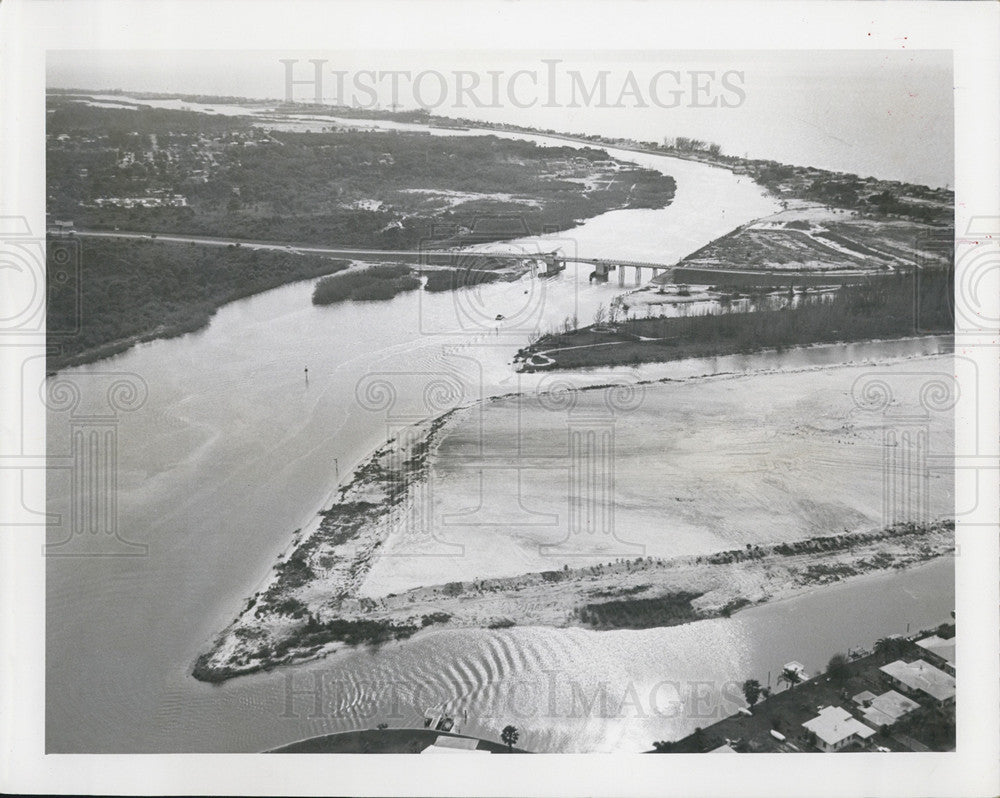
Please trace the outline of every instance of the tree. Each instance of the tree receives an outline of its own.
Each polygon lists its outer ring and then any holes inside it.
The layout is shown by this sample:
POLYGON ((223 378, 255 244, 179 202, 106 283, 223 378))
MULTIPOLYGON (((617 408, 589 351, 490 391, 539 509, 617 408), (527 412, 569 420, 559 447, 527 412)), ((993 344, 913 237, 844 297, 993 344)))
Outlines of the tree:
POLYGON ((843 653, 837 653, 832 656, 828 663, 826 671, 827 675, 837 683, 842 684, 850 677, 850 670, 847 658, 843 653))
POLYGON ((802 677, 801 672, 793 668, 785 667, 777 679, 778 682, 786 682, 790 689, 802 681, 802 677))
POLYGON ((502 730, 501 737, 501 741, 507 745, 510 752, 517 742, 519 738, 519 733, 516 727, 512 725, 508 725, 502 730))
POLYGON ((595 312, 594 317, 594 326, 600 326, 604 324, 606 317, 606 308, 604 305, 600 305, 595 312))
POLYGON ((896 658, 900 655, 902 647, 901 641, 897 638, 891 637, 884 637, 875 642, 874 650, 879 659, 884 663, 896 658))
POLYGON ((749 679, 744 682, 742 687, 743 693, 748 705, 752 708, 757 702, 761 696, 762 689, 760 683, 755 679, 749 679))

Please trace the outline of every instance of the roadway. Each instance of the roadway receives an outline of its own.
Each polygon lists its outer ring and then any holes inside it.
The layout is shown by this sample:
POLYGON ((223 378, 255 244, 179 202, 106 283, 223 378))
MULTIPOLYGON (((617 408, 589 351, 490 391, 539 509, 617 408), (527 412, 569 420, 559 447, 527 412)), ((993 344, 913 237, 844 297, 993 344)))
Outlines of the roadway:
MULTIPOLYGON (((178 243, 191 243, 218 246, 230 246, 237 245, 248 248, 311 253, 361 260, 382 258, 409 259, 432 256, 437 257, 453 257, 457 254, 480 254, 469 250, 399 250, 314 246, 205 236, 94 230, 78 230, 75 234, 79 237, 110 238, 164 241, 178 243)), ((667 264, 603 258, 566 257, 554 252, 539 252, 532 255, 521 253, 491 252, 480 253, 499 259, 522 260, 532 257, 543 258, 554 255, 556 260, 593 265, 613 265, 661 270, 670 268, 667 264)))
MULTIPOLYGON (((319 254, 358 260, 379 259, 401 259, 418 260, 423 257, 447 257, 452 258, 458 255, 480 254, 463 250, 399 250, 333 247, 325 247, 205 236, 113 231, 86 231, 79 230, 74 233, 78 238, 108 238, 163 241, 175 243, 187 243, 226 247, 237 245, 244 248, 319 254)), ((529 256, 522 253, 487 252, 482 254, 499 259, 523 260, 529 256)), ((539 258, 552 253, 537 253, 539 258)))
MULTIPOLYGON (((520 261, 533 257, 544 260, 553 257, 555 261, 587 264, 606 269, 615 266, 619 268, 652 269, 654 280, 661 271, 668 282, 678 281, 691 284, 721 284, 728 281, 737 286, 749 287, 763 285, 833 285, 862 281, 873 273, 865 270, 847 270, 834 272, 778 270, 766 271, 714 268, 579 256, 566 257, 555 252, 534 254, 494 252, 475 253, 469 250, 398 250, 315 246, 192 235, 157 234, 115 231, 76 231, 75 235, 79 237, 149 240, 217 246, 240 246, 246 248, 317 254, 356 260, 394 260, 412 263, 431 258, 449 261, 457 256, 480 254, 493 258, 520 261)), ((438 262, 430 265, 466 268, 469 264, 463 263, 455 264, 438 262)))

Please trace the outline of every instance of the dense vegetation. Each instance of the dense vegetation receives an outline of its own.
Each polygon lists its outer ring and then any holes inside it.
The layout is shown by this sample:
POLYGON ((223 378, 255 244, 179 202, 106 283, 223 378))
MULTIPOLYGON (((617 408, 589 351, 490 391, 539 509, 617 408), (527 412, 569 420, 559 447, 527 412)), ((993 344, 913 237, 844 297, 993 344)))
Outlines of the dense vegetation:
POLYGON ((137 110, 126 108, 93 107, 80 102, 54 100, 49 103, 47 126, 47 134, 68 134, 72 140, 88 136, 107 136, 105 140, 112 146, 126 146, 135 140, 135 135, 161 134, 168 132, 179 134, 199 133, 208 135, 249 129, 250 118, 197 113, 189 111, 157 108, 145 106, 137 110))
POLYGON ((430 271, 426 273, 427 280, 424 289, 430 292, 443 292, 495 282, 501 279, 500 275, 494 272, 468 269, 430 271))
MULTIPOLYGON (((373 619, 349 620, 336 618, 323 622, 318 621, 312 614, 306 614, 306 625, 294 635, 280 640, 271 645, 263 645, 258 652, 263 662, 264 669, 291 661, 304 650, 317 650, 330 642, 340 642, 351 646, 365 644, 377 645, 396 639, 405 639, 419 630, 416 626, 409 624, 399 624, 386 620, 373 619)), ((220 666, 211 663, 211 653, 204 653, 197 658, 192 670, 192 676, 198 680, 213 683, 220 683, 248 671, 226 665, 220 666)), ((301 612, 292 616, 301 618, 301 612)))
POLYGON ((123 351, 138 341, 177 335, 204 327, 220 305, 293 281, 315 277, 344 269, 348 263, 320 256, 268 250, 121 239, 73 241, 50 239, 48 249, 49 302, 46 310, 51 342, 60 345, 49 357, 50 370, 123 351))
POLYGON ((330 275, 317 282, 312 298, 313 305, 327 305, 346 300, 382 300, 391 298, 399 293, 415 289, 420 286, 420 281, 406 265, 382 265, 342 274, 330 275))
POLYGON ((471 231, 478 217, 508 214, 519 218, 517 227, 492 231, 489 241, 572 227, 580 220, 614 208, 664 207, 673 198, 674 180, 655 171, 612 162, 602 150, 543 146, 491 136, 435 136, 414 132, 381 132, 335 129, 312 132, 291 132, 254 126, 248 118, 155 109, 114 109, 91 107, 57 95, 49 100, 47 161, 50 213, 87 228, 186 233, 257 240, 410 250, 446 226, 471 231), (128 206, 120 198, 152 198, 156 201, 128 206), (600 184, 585 188, 583 181, 602 176, 600 184))
POLYGON ((578 615, 583 624, 600 629, 642 629, 681 624, 700 618, 698 613, 691 605, 691 601, 703 594, 697 593, 680 592, 654 598, 630 598, 598 603, 589 603, 579 608, 578 615))
POLYGON ((389 640, 408 637, 417 631, 417 627, 409 624, 397 624, 387 620, 373 619, 352 620, 336 618, 323 622, 318 621, 313 615, 309 615, 305 628, 299 637, 281 641, 275 645, 275 653, 280 655, 286 652, 280 649, 309 647, 335 641, 343 642, 349 645, 357 645, 365 643, 381 643, 389 640))
POLYGON ((529 361, 533 352, 543 352, 561 368, 667 361, 689 357, 713 356, 819 343, 894 338, 927 333, 950 333, 953 328, 953 294, 952 271, 943 269, 875 276, 862 284, 840 287, 831 298, 818 296, 793 308, 749 312, 731 311, 687 317, 634 319, 623 323, 612 333, 599 333, 590 328, 545 336, 517 356, 528 360, 524 367, 528 371, 541 367, 529 361))

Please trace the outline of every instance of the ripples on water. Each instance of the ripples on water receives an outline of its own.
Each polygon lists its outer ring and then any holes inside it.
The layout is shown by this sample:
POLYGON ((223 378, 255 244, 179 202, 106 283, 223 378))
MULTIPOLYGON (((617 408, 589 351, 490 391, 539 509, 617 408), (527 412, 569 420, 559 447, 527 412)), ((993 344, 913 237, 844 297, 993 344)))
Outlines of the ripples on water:
MULTIPOLYGON (((134 373, 149 387, 145 406, 119 419, 118 523, 125 537, 149 544, 148 557, 49 559, 47 566, 47 749, 59 752, 256 751, 325 732, 373 725, 383 719, 395 726, 418 724, 424 708, 442 703, 460 719, 469 711, 466 730, 495 738, 509 721, 521 728, 523 744, 535 750, 638 750, 688 727, 688 716, 662 717, 649 709, 651 691, 662 681, 721 680, 808 657, 792 644, 814 617, 768 622, 766 635, 747 620, 713 621, 658 631, 596 633, 579 630, 523 629, 430 633, 374 651, 345 652, 323 662, 244 678, 213 688, 189 677, 190 663, 252 594, 296 529, 306 524, 330 495, 335 469, 343 476, 399 426, 445 409, 428 406, 424 390, 400 390, 391 407, 365 408, 356 401, 358 385, 376 373, 398 383, 437 376, 454 381, 457 401, 529 388, 534 380, 513 375, 509 362, 535 325, 545 329, 575 313, 583 321, 618 292, 617 286, 590 286, 586 271, 568 271, 552 282, 483 285, 474 298, 485 315, 523 316, 516 324, 468 323, 468 301, 453 295, 408 294, 386 302, 311 306, 311 282, 289 285, 220 309, 208 329, 181 338, 144 344, 114 358, 62 373, 97 397, 110 371, 134 373), (631 688, 641 706, 621 718, 581 712, 603 681, 613 706, 631 688), (315 676, 339 691, 315 718, 310 696, 295 697, 288 717, 286 687, 308 687, 315 676), (371 695, 388 684, 411 696, 392 707, 371 705, 371 695), (548 712, 551 679, 555 680, 555 712, 548 712), (584 691, 574 717, 573 685, 584 691)), ((775 204, 726 171, 654 156, 614 153, 676 175, 676 201, 664 211, 614 211, 571 231, 580 248, 669 263, 743 222, 769 212, 775 204)), ((932 596, 929 621, 950 608, 945 577, 924 584, 918 576, 899 575, 920 596, 932 596)), ((57 458, 70 450, 67 414, 50 415, 48 453, 57 458)), ((69 485, 57 471, 49 477, 49 510, 69 516, 69 485)), ((718 360, 671 365, 674 374, 739 366, 718 360)), ((847 624, 862 641, 871 639, 865 616, 847 624)), ((902 618, 883 619, 876 633, 896 631, 902 618)), ((574 377, 584 382, 607 378, 597 373, 574 377)), ((662 691, 658 700, 677 708, 662 691)))

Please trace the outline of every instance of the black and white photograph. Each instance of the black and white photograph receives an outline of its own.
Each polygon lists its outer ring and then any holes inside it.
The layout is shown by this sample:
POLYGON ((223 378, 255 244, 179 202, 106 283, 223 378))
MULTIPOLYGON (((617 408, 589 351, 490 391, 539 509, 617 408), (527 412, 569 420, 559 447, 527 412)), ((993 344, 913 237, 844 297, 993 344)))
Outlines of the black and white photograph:
POLYGON ((246 3, 25 2, 3 4, 0 250, 2 763, 3 792, 110 794, 561 795, 995 795, 1000 788, 998 329, 1000 322, 1000 7, 993 3, 246 3))

